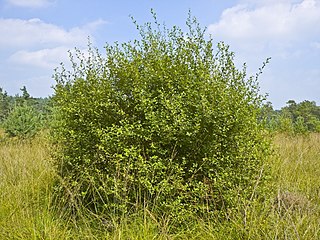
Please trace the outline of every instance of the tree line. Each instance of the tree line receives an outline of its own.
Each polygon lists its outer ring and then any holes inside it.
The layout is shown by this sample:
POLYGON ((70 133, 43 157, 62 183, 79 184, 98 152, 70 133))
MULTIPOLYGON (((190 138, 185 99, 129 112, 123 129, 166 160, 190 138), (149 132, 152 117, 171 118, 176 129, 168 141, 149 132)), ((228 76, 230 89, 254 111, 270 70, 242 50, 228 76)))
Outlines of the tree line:
POLYGON ((305 100, 298 103, 294 100, 288 100, 286 105, 279 110, 274 110, 271 102, 268 102, 262 106, 261 111, 261 120, 264 121, 266 128, 272 131, 278 132, 282 132, 294 134, 301 134, 311 132, 320 132, 320 106, 317 106, 316 102, 314 101, 305 100))
MULTIPOLYGON (((25 86, 20 89, 21 93, 13 96, 10 95, 0 86, 0 125, 10 137, 30 137, 35 135, 45 125, 44 122, 49 120, 49 113, 51 112, 50 97, 40 98, 32 97, 25 86)), ((263 122, 267 130, 274 132, 277 132, 293 134, 302 134, 310 132, 320 132, 320 106, 317 105, 315 101, 303 100, 305 101, 297 102, 294 100, 288 100, 285 106, 280 109, 274 109, 272 103, 269 101, 262 105, 261 110, 260 118, 259 120, 263 122)))

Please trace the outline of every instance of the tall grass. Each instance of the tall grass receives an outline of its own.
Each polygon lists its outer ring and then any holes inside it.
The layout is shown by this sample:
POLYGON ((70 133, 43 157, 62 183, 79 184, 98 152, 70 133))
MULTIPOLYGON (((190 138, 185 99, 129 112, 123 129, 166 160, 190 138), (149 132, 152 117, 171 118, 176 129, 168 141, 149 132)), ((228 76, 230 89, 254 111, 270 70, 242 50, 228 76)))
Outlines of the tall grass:
POLYGON ((320 239, 320 144, 320 134, 311 134, 306 136, 293 136, 279 135, 275 137, 275 146, 277 146, 278 158, 274 158, 272 166, 276 182, 277 192, 277 202, 275 219, 277 224, 274 225, 274 232, 290 237, 298 239, 320 239))
POLYGON ((0 233, 1 239, 57 239, 61 236, 66 234, 66 231, 61 231, 64 227, 63 223, 58 219, 54 218, 51 212, 50 202, 52 197, 51 193, 54 180, 54 169, 48 157, 48 152, 47 147, 41 138, 31 141, 26 141, 2 139, 0 147, 0 233))
POLYGON ((122 219, 116 219, 112 222, 106 222, 83 210, 79 207, 78 219, 74 219, 71 215, 59 208, 59 199, 54 198, 53 189, 55 182, 60 180, 56 176, 54 166, 49 157, 47 141, 41 136, 29 141, 9 140, 0 136, 0 239, 160 239, 316 239, 320 239, 320 135, 296 136, 278 135, 274 137, 275 156, 269 159, 273 177, 272 182, 271 197, 263 201, 239 202, 237 210, 227 213, 227 220, 221 220, 217 218, 205 219, 193 218, 182 231, 172 231, 170 220, 165 218, 161 221, 146 210, 134 216, 126 216, 122 219))

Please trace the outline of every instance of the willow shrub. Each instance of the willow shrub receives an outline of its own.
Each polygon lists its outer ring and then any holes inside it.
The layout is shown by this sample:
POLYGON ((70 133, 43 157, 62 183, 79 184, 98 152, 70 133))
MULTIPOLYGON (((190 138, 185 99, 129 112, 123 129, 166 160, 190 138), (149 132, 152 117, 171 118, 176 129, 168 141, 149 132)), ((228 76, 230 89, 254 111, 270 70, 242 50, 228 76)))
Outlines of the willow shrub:
POLYGON ((257 79, 261 71, 255 76, 247 77, 245 64, 240 71, 235 67, 233 53, 229 51, 229 47, 221 42, 215 47, 211 38, 205 39, 205 32, 193 18, 189 17, 186 23, 188 28, 186 33, 176 26, 170 29, 160 25, 155 18, 155 23, 135 24, 141 38, 137 40, 121 44, 106 45, 103 55, 89 44, 88 55, 78 50, 71 56, 72 70, 67 70, 63 66, 55 72, 56 83, 54 99, 56 121, 52 131, 58 144, 56 158, 62 180, 60 191, 65 193, 63 200, 67 206, 75 208, 80 205, 99 215, 113 214, 128 214, 143 209, 172 217, 206 213, 231 207, 237 199, 248 199, 261 192, 259 187, 263 180, 260 174, 265 160, 269 153, 269 145, 258 122, 259 109, 263 98, 259 93, 257 79))

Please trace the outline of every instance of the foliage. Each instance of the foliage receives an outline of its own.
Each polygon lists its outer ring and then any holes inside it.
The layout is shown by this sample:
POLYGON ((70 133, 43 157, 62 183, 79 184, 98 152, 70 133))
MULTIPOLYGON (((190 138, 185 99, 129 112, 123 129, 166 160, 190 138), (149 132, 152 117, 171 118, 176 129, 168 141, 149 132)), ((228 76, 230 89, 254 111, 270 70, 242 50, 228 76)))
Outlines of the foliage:
POLYGON ((215 49, 212 39, 206 40, 204 30, 200 28, 197 22, 189 16, 187 23, 189 32, 185 33, 178 27, 169 28, 159 25, 154 14, 155 27, 150 23, 141 26, 135 23, 142 39, 131 42, 105 46, 106 56, 103 56, 89 45, 89 57, 77 50, 77 55, 71 55, 73 71, 68 71, 63 67, 55 73, 56 82, 54 100, 56 121, 52 133, 58 145, 58 152, 55 156, 64 184, 59 186, 64 197, 69 194, 69 199, 63 199, 66 205, 73 207, 83 204, 96 214, 105 215, 112 213, 120 215, 147 208, 160 215, 168 215, 174 219, 187 218, 189 214, 197 213, 202 214, 232 207, 239 197, 243 199, 250 199, 261 190, 260 183, 264 183, 263 165, 269 154, 269 146, 258 120, 259 108, 263 97, 259 95, 257 79, 261 71, 254 77, 247 78, 245 65, 241 71, 236 68, 233 61, 234 55, 224 43, 219 43, 215 49))
POLYGON ((315 102, 306 100, 299 103, 297 103, 293 100, 289 100, 287 103, 287 106, 283 107, 280 111, 274 111, 270 102, 264 104, 261 110, 261 117, 264 121, 265 125, 271 130, 281 132, 300 134, 304 134, 308 132, 320 132, 320 106, 317 106, 315 102))
POLYGON ((23 105, 15 107, 9 114, 5 121, 4 120, 3 127, 4 129, 7 134, 12 137, 19 137, 23 138, 30 137, 34 136, 39 129, 41 125, 41 120, 42 116, 39 112, 35 110, 35 108, 26 104, 23 104, 23 105))
POLYGON ((8 115, 10 110, 10 106, 12 101, 10 95, 9 97, 6 91, 4 91, 0 86, 0 122, 2 122, 8 115))
POLYGON ((0 123, 1 125, 11 137, 19 136, 24 138, 34 136, 36 132, 45 126, 50 122, 51 110, 50 102, 50 98, 35 98, 30 95, 24 85, 21 89, 22 95, 9 96, 5 90, 4 93, 1 87, 0 90, 0 123))

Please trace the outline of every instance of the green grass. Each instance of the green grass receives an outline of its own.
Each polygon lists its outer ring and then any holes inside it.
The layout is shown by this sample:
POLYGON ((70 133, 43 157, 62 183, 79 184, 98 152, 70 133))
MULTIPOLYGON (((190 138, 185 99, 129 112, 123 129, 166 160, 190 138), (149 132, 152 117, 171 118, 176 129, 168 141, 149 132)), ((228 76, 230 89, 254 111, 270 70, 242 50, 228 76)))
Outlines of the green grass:
POLYGON ((50 206, 52 187, 54 179, 54 169, 49 158, 47 147, 41 139, 30 141, 23 141, 2 139, 0 150, 0 233, 1 239, 58 239, 67 233, 63 223, 58 219, 53 217, 50 206))
POLYGON ((270 163, 273 179, 273 187, 270 191, 272 196, 264 202, 239 203, 237 210, 229 213, 227 222, 213 218, 209 221, 201 219, 192 219, 183 230, 173 231, 170 220, 164 218, 160 221, 146 210, 137 216, 125 217, 110 223, 91 215, 82 209, 78 209, 80 218, 76 220, 59 208, 59 199, 53 198, 53 188, 55 181, 58 181, 55 170, 50 158, 47 142, 44 137, 38 137, 34 140, 22 141, 15 139, 8 140, 0 134, 0 239, 133 239, 311 239, 320 239, 320 134, 313 134, 306 136, 296 136, 276 135, 274 141, 276 155, 270 159, 270 163))

